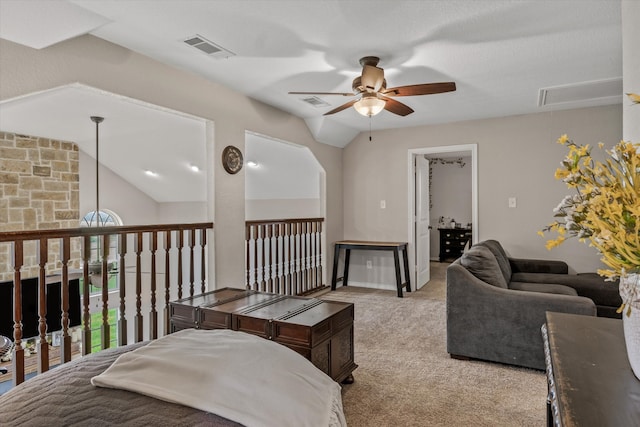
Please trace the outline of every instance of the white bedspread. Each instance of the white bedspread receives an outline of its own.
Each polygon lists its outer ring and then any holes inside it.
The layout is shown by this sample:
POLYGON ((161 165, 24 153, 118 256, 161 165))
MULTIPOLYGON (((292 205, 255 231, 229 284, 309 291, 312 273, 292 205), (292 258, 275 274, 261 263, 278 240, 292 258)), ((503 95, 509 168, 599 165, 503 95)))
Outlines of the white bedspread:
POLYGON ((306 359, 294 351, 274 342, 245 333, 228 330, 201 330, 187 329, 161 338, 131 352, 122 355, 103 373, 92 378, 91 383, 96 386, 129 390, 163 400, 192 407, 219 415, 247 426, 296 426, 346 426, 342 405, 340 386, 306 359))

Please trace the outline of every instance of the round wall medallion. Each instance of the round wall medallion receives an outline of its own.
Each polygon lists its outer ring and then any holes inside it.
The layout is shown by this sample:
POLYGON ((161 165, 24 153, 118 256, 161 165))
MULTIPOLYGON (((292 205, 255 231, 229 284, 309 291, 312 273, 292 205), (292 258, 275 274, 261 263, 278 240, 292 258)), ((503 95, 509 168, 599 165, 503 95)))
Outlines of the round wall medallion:
POLYGON ((243 156, 240 150, 233 146, 228 146, 223 149, 222 156, 222 160, 223 166, 226 171, 231 174, 235 174, 240 171, 243 165, 243 156))

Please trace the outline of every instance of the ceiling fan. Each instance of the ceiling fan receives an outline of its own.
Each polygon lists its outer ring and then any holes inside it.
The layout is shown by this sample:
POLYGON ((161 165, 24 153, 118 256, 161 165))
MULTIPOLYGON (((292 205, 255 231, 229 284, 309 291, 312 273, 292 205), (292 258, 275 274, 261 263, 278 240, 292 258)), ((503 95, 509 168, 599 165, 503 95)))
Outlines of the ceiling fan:
POLYGON ((404 117, 415 110, 391 97, 426 95, 448 92, 456 90, 455 82, 427 83, 387 88, 383 69, 377 66, 380 58, 373 56, 367 56, 360 59, 359 62, 363 68, 361 76, 356 77, 353 81, 352 86, 353 93, 329 92, 289 92, 289 94, 300 95, 327 95, 360 96, 324 114, 329 115, 342 111, 352 106, 361 114, 369 117, 377 114, 384 109, 390 112, 404 117))

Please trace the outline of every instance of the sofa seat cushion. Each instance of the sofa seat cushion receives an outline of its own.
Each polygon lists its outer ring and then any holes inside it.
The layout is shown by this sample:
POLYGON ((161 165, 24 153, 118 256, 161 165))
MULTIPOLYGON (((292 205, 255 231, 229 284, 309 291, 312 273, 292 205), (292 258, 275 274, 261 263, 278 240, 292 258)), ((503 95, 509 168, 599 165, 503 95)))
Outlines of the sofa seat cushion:
POLYGON ((504 277, 497 260, 491 251, 486 247, 473 245, 468 251, 464 253, 460 259, 461 265, 467 269, 472 275, 486 283, 501 288, 508 289, 508 285, 504 277))
POLYGON ((540 273, 514 273, 511 281, 535 283, 551 283, 569 286, 575 289, 579 296, 590 298, 599 306, 619 307, 622 302, 619 293, 618 286, 618 282, 609 282, 597 274, 562 274, 540 273))
POLYGON ((545 293, 565 295, 578 296, 577 291, 573 288, 564 285, 541 283, 515 282, 509 282, 509 289, 532 292, 540 292, 545 293))

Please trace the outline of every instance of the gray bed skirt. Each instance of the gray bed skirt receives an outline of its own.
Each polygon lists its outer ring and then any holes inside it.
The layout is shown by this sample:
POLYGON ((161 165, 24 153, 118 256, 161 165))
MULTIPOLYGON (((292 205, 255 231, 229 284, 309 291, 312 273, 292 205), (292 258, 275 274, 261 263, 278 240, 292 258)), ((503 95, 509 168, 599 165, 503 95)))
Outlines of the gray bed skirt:
POLYGON ((192 408, 163 401, 128 391, 95 387, 90 382, 91 378, 105 371, 120 354, 134 349, 145 344, 140 343, 124 347, 106 350, 80 358, 37 376, 14 388, 0 397, 0 426, 102 426, 125 425, 152 426, 239 426, 241 425, 224 418, 192 408))

